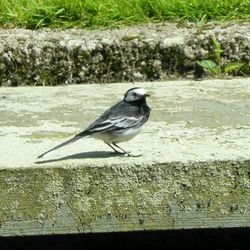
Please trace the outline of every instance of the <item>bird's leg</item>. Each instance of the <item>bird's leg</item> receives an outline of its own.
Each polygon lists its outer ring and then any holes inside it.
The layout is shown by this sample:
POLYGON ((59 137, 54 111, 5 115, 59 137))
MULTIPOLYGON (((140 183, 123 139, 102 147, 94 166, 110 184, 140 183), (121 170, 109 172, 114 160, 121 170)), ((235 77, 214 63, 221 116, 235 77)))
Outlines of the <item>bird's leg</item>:
POLYGON ((119 146, 115 143, 111 143, 118 148, 125 154, 130 157, 137 157, 141 156, 141 154, 137 155, 134 155, 129 152, 126 151, 119 146))
POLYGON ((107 143, 106 144, 112 148, 116 154, 127 154, 123 151, 124 152, 120 152, 114 148, 111 144, 107 143))
POLYGON ((130 154, 119 146, 115 143, 111 143, 116 147, 118 148, 125 154, 130 155, 130 154))

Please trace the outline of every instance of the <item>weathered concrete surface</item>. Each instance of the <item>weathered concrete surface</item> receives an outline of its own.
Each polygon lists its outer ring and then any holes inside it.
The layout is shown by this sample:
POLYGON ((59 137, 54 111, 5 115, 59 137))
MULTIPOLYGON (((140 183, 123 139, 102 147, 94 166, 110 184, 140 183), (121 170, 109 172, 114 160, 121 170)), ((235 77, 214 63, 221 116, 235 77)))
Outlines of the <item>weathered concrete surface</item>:
POLYGON ((132 27, 115 30, 94 31, 80 30, 69 30, 59 31, 43 30, 33 31, 20 29, 6 30, 0 30, 0 86, 39 85, 51 85, 91 83, 107 83, 111 82, 157 80, 202 77, 201 70, 196 65, 197 60, 206 59, 214 49, 212 44, 211 37, 216 37, 220 42, 224 51, 222 63, 226 64, 230 62, 241 62, 245 65, 235 74, 242 75, 250 75, 250 23, 230 24, 213 23, 197 27, 193 24, 185 24, 165 23, 163 24, 153 24, 132 27))
POLYGON ((36 158, 39 154, 78 133, 103 111, 121 98, 123 94, 133 84, 91 85, 77 85, 65 87, 23 88, 0 88, 0 235, 20 235, 89 232, 98 232, 192 228, 237 227, 250 227, 250 79, 235 80, 193 81, 177 81, 157 83, 144 83, 143 86, 153 93, 149 103, 152 108, 152 115, 143 132, 131 141, 121 144, 125 148, 144 155, 138 158, 116 157, 109 154, 110 150, 103 142, 92 139, 86 139, 59 150, 38 162, 36 158))

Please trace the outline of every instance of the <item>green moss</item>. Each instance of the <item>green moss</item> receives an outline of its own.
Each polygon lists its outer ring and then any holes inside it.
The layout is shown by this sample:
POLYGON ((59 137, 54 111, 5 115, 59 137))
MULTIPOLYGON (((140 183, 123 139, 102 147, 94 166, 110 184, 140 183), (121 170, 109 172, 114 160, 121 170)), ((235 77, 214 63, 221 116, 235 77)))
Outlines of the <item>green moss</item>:
POLYGON ((60 206, 63 202, 61 195, 63 191, 60 178, 56 173, 51 170, 34 170, 31 169, 27 170, 0 170, 0 190, 1 188, 0 199, 1 203, 0 210, 0 221, 10 221, 21 220, 26 221, 34 219, 39 223, 40 220, 47 219, 55 221, 60 206))

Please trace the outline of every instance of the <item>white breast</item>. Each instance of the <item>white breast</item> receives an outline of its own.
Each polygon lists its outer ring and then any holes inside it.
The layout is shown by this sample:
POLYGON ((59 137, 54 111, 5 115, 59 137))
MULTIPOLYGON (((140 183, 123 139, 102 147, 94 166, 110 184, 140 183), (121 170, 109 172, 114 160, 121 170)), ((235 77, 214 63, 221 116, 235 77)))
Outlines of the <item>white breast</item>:
POLYGON ((132 128, 116 131, 114 131, 111 133, 97 134, 93 135, 94 138, 102 140, 106 143, 118 143, 130 140, 131 139, 137 135, 138 135, 142 128, 142 126, 138 128, 132 128))

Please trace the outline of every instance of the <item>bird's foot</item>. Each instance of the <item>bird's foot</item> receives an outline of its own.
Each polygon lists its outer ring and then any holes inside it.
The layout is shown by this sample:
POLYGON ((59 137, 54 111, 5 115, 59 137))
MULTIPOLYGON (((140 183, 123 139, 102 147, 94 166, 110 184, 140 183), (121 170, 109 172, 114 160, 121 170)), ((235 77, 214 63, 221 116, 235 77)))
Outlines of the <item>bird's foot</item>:
POLYGON ((132 154, 130 151, 126 151, 119 146, 115 143, 111 144, 107 143, 107 145, 111 147, 114 151, 114 153, 113 154, 126 156, 127 157, 140 157, 141 155, 142 154, 136 155, 132 154), (122 151, 118 151, 117 148, 120 150, 122 151))
POLYGON ((131 157, 139 157, 143 155, 141 154, 133 154, 129 152, 128 152, 124 154, 126 155, 124 156, 131 157))
POLYGON ((126 157, 139 157, 143 155, 141 154, 133 154, 130 152, 121 152, 117 151, 115 152, 111 152, 108 154, 113 155, 118 155, 126 157))
POLYGON ((120 152, 118 153, 127 157, 139 157, 143 155, 141 154, 132 154, 131 151, 126 152, 128 151, 124 152, 126 151, 122 152, 120 152))

